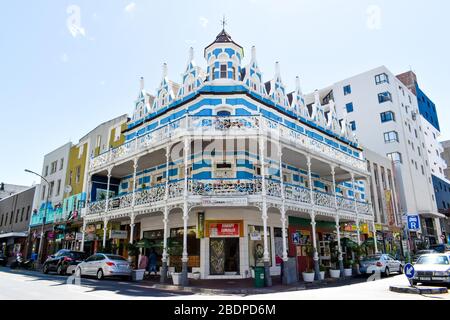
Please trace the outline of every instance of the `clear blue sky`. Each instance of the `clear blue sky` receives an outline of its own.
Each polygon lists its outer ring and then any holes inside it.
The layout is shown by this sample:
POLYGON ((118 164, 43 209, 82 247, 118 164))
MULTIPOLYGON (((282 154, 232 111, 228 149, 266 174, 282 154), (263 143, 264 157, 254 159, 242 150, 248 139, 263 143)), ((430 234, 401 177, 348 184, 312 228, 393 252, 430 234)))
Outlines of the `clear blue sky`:
POLYGON ((16 0, 1 3, 0 12, 0 100, 1 122, 3 135, 0 139, 0 181, 27 185, 38 179, 23 172, 24 168, 41 171, 43 155, 70 141, 75 142, 101 122, 125 113, 131 114, 134 100, 138 92, 138 77, 145 76, 147 90, 154 91, 160 82, 162 62, 168 62, 170 78, 178 82, 187 60, 189 46, 194 46, 197 63, 204 66, 203 48, 211 42, 219 31, 222 14, 226 15, 228 22, 227 30, 237 42, 244 47, 248 59, 252 44, 257 47, 258 60, 266 81, 273 76, 275 61, 280 61, 283 80, 292 90, 296 74, 301 76, 303 89, 308 92, 383 64, 396 74, 412 69, 417 73, 421 87, 437 105, 442 131, 442 140, 450 138, 450 111, 448 99, 450 68, 449 18, 450 2, 446 0, 421 1, 411 0, 382 1, 376 0, 300 0, 178 1, 110 0, 32 1, 16 0), (83 34, 70 32, 66 22, 72 14, 66 11, 71 4, 79 7, 83 34))

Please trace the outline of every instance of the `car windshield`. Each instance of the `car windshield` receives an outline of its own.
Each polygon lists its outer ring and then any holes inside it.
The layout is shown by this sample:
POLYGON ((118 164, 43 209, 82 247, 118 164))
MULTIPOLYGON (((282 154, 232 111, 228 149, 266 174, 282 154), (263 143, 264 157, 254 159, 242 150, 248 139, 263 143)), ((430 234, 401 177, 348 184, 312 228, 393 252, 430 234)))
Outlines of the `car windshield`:
POLYGON ((418 259, 417 264, 432 265, 430 264, 441 265, 449 265, 449 259, 445 256, 435 255, 432 255, 428 256, 423 256, 418 259))
POLYGON ((71 252, 70 255, 72 259, 79 260, 84 260, 86 256, 85 253, 81 252, 71 252))
POLYGON ((122 261, 127 261, 126 259, 118 255, 108 255, 110 254, 106 255, 107 258, 111 260, 122 261))
POLYGON ((362 261, 376 261, 380 259, 382 257, 379 255, 371 255, 373 256, 368 256, 363 258, 362 261))

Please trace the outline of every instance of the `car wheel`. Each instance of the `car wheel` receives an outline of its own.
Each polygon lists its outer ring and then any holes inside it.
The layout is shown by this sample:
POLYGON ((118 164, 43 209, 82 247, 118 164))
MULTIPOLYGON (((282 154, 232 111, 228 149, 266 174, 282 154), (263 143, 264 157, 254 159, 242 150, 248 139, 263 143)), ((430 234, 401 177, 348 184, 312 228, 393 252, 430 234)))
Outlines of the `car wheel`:
POLYGON ((403 267, 404 266, 400 265, 399 270, 399 274, 403 274, 403 267))
POLYGON ((385 270, 384 275, 385 277, 389 277, 390 276, 390 272, 388 267, 386 267, 385 270))
POLYGON ((97 272, 97 278, 98 280, 102 280, 104 278, 104 274, 102 269, 99 269, 97 272))
POLYGON ((61 264, 57 267, 57 274, 59 275, 63 275, 63 268, 61 264))
POLYGON ((43 272, 44 274, 48 274, 49 272, 49 268, 47 264, 44 264, 43 268, 43 272))
POLYGON ((418 282, 413 280, 412 283, 413 286, 415 286, 419 283, 418 282))

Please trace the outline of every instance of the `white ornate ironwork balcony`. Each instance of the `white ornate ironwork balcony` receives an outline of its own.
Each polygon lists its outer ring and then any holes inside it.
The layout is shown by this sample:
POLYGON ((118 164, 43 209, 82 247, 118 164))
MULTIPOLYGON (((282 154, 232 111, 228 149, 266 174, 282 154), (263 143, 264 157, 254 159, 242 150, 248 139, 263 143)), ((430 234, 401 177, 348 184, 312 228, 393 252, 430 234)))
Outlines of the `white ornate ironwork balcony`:
POLYGON ((189 194, 197 196, 215 196, 238 195, 252 195, 261 194, 262 188, 261 179, 225 179, 223 180, 219 179, 217 180, 190 180, 189 185, 189 194))
POLYGON ((311 194, 310 190, 302 186, 298 186, 290 184, 285 183, 284 186, 285 194, 285 198, 292 201, 305 204, 310 204, 311 202, 311 194))
POLYGON ((165 199, 165 184, 161 184, 161 185, 154 186, 144 190, 137 192, 136 193, 135 205, 137 206, 145 204, 149 204, 157 202, 162 201, 165 199))
MULTIPOLYGON (((337 203, 336 209, 335 195, 315 190, 311 190, 302 186, 284 183, 284 199, 292 206, 298 206, 298 210, 309 209, 314 206, 318 210, 323 210, 328 213, 335 211, 349 213, 356 216, 356 213, 366 217, 372 215, 372 208, 370 203, 357 201, 355 206, 355 200, 336 195, 337 203), (311 193, 313 196, 313 202, 311 198, 311 193)), ((187 197, 200 197, 221 199, 231 197, 262 196, 262 180, 259 176, 252 179, 189 179, 187 197)), ((168 182, 168 192, 166 195, 166 184, 156 185, 144 190, 139 190, 135 192, 135 207, 141 207, 150 206, 160 203, 166 199, 167 194, 167 201, 184 201, 184 180, 178 180, 168 182)), ((133 203, 133 194, 129 193, 108 200, 108 213, 127 208, 131 211, 133 203)), ((278 202, 282 199, 282 189, 280 181, 270 179, 266 179, 266 194, 268 198, 278 202)), ((95 202, 88 205, 87 215, 101 214, 106 213, 106 200, 95 202)))
POLYGON ((366 161, 361 156, 357 157, 325 143, 312 138, 301 132, 295 130, 264 116, 232 116, 228 117, 206 116, 186 116, 127 142, 120 146, 112 149, 90 160, 89 169, 94 171, 103 167, 134 156, 160 144, 164 143, 167 139, 175 137, 183 137, 190 134, 197 135, 221 135, 234 134, 238 136, 248 136, 256 134, 259 132, 274 137, 279 137, 280 142, 293 144, 300 149, 305 149, 316 154, 321 155, 328 161, 331 159, 363 172, 367 171, 366 161))
POLYGON ((326 193, 315 190, 313 191, 314 197, 314 203, 315 205, 332 209, 336 209, 335 202, 335 198, 333 194, 326 193))
POLYGON ((340 196, 337 196, 337 199, 338 209, 344 211, 353 212, 351 213, 355 212, 355 203, 354 199, 345 198, 340 196))

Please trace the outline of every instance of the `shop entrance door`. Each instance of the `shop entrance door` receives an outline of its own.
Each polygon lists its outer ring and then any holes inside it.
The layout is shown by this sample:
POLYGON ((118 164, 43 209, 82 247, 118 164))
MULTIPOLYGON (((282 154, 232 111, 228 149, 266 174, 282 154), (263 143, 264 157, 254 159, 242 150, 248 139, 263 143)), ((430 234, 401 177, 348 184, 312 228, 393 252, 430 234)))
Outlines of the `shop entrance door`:
POLYGON ((232 273, 237 274, 239 273, 239 238, 210 238, 210 275, 223 275, 232 273))

